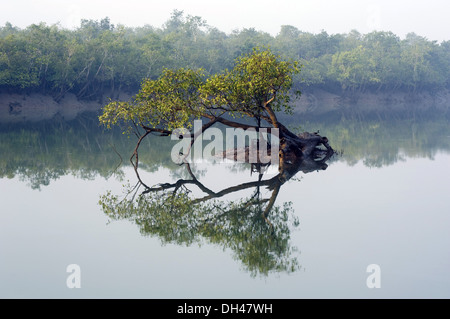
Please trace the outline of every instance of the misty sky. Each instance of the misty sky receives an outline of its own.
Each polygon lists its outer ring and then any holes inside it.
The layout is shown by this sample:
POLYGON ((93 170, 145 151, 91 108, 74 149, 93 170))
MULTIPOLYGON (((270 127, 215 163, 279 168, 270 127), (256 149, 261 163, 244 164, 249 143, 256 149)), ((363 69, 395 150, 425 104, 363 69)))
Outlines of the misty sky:
POLYGON ((123 24, 130 27, 149 25, 160 27, 170 18, 171 13, 174 9, 181 10, 187 15, 200 16, 211 26, 216 27, 220 30, 229 33, 236 29, 253 28, 276 35, 282 25, 292 25, 303 31, 315 33, 325 30, 330 34, 347 33, 353 29, 365 34, 374 30, 383 31, 391 31, 402 38, 411 31, 430 40, 450 40, 450 0, 430 0, 426 1, 404 0, 270 0, 114 0, 0 0, 0 27, 8 22, 23 29, 33 23, 45 22, 49 25, 59 23, 62 27, 71 28, 79 27, 81 19, 92 19, 99 20, 108 16, 113 24, 123 24))

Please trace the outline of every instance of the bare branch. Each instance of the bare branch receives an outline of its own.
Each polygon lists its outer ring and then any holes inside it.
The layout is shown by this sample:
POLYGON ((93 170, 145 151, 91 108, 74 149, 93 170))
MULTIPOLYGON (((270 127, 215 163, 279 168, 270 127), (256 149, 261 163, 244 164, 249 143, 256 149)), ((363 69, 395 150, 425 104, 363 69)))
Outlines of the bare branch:
POLYGON ((138 172, 139 159, 138 154, 138 150, 143 139, 149 134, 150 134, 150 131, 146 131, 146 133, 140 137, 137 143, 133 153, 130 159, 130 161, 134 169, 136 175, 139 181, 144 187, 148 188, 148 187, 142 180, 138 172), (133 158, 135 158, 135 162, 133 162, 133 158))

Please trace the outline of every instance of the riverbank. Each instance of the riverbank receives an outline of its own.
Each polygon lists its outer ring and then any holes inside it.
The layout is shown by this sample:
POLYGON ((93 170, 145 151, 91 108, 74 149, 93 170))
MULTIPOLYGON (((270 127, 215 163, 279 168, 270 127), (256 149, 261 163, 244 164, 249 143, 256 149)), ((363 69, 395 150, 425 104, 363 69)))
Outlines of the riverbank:
POLYGON ((76 96, 72 94, 67 94, 58 104, 51 96, 40 94, 21 95, 19 94, 4 94, 0 94, 0 123, 38 122, 44 120, 49 120, 56 117, 60 117, 64 119, 69 120, 76 118, 76 116, 82 113, 92 111, 98 111, 101 107, 100 103, 88 101, 81 101, 77 100, 76 96))
POLYGON ((300 98, 295 103, 294 113, 302 115, 321 115, 336 112, 356 112, 362 114, 373 113, 377 112, 381 113, 392 112, 396 113, 416 111, 421 112, 434 111, 446 113, 450 111, 450 90, 442 90, 435 93, 427 92, 419 92, 415 93, 399 91, 395 92, 386 92, 374 93, 370 92, 349 94, 335 94, 319 89, 313 89, 311 90, 305 90, 300 98))
MULTIPOLYGON (((450 113, 450 91, 443 90, 433 94, 429 92, 414 93, 398 92, 367 93, 350 95, 333 93, 318 89, 305 90, 300 98, 293 102, 294 114, 303 116, 307 115, 316 116, 334 113, 354 113, 363 114, 391 112, 395 113, 426 112, 430 111, 450 113)), ((14 123, 35 122, 57 118, 71 120, 80 114, 86 112, 99 112, 105 103, 93 101, 79 100, 72 94, 68 94, 57 103, 51 96, 36 93, 27 95, 0 93, 0 123, 14 123)), ((128 100, 131 96, 125 93, 120 95, 120 100, 128 100)), ((103 100, 108 102, 108 97, 103 100)))
MULTIPOLYGON (((0 123, 13 123, 36 122, 46 120, 50 120, 54 118, 61 118, 65 120, 70 120, 74 119, 80 114, 87 112, 98 112, 106 104, 95 101, 78 100, 74 94, 68 93, 58 102, 54 100, 52 96, 35 93, 29 94, 16 94, 0 93, 0 123)), ((121 94, 121 100, 127 100, 132 96, 125 94, 121 94)), ((108 101, 107 96, 103 101, 108 101)))

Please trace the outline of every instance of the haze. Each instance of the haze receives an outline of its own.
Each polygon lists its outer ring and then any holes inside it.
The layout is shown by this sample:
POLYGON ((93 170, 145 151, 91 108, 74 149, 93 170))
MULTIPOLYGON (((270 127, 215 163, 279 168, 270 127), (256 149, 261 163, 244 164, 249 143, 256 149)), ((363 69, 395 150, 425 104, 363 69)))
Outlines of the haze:
POLYGON ((123 24, 130 27, 149 25, 160 27, 169 19, 173 9, 182 10, 187 15, 199 16, 206 20, 209 25, 227 33, 236 29, 253 28, 276 35, 282 25, 292 25, 303 31, 317 33, 323 30, 331 34, 348 32, 355 29, 362 33, 374 31, 391 31, 403 38, 408 32, 413 32, 430 40, 444 41, 449 40, 450 20, 448 16, 450 12, 450 2, 443 0, 415 1, 398 0, 394 1, 388 0, 369 1, 353 0, 328 1, 322 0, 281 0, 277 1, 259 0, 196 0, 192 1, 172 0, 158 1, 120 0, 82 0, 70 1, 48 0, 1 0, 0 27, 8 22, 23 29, 33 23, 45 22, 50 25, 58 23, 64 28, 77 28, 81 19, 92 19, 99 20, 108 16, 113 24, 123 24))

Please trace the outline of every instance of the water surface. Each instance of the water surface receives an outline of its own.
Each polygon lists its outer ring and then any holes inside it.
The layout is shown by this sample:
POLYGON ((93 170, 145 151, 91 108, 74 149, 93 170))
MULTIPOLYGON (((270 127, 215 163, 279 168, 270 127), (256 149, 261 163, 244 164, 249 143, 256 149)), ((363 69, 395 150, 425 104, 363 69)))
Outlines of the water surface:
MULTIPOLYGON (((5 298, 450 298, 450 231, 450 202, 447 197, 450 181, 450 130, 445 116, 386 119, 344 118, 301 121, 302 128, 312 131, 319 129, 342 154, 331 159, 326 170, 298 174, 281 187, 275 204, 287 215, 276 224, 283 229, 280 254, 274 251, 246 254, 244 250, 267 246, 247 242, 245 238, 264 239, 264 232, 249 220, 239 224, 244 229, 258 231, 257 235, 240 237, 236 233, 178 236, 183 229, 172 228, 177 232, 173 237, 155 230, 147 231, 132 218, 115 219, 104 213, 99 201, 107 192, 122 197, 126 184, 135 185, 136 177, 128 161, 136 141, 117 132, 103 131, 93 117, 85 115, 72 122, 57 121, 18 125, 2 125, 0 132, 0 297, 5 298), (68 288, 66 266, 77 263, 81 270, 81 288, 68 288), (366 283, 368 276, 367 265, 378 264, 381 270, 381 288, 369 288, 366 283), (267 263, 267 258, 281 263, 296 260, 296 269, 278 269, 267 263)), ((151 138, 143 147, 141 155, 141 177, 152 186, 186 177, 186 171, 170 162, 170 142, 161 138, 151 138)), ((258 179, 246 166, 200 163, 193 168, 202 183, 215 190, 258 179)), ((252 194, 250 189, 240 193, 234 193, 222 200, 236 201, 252 194)))

